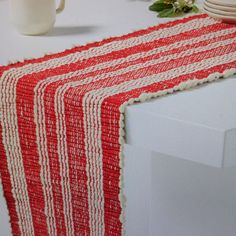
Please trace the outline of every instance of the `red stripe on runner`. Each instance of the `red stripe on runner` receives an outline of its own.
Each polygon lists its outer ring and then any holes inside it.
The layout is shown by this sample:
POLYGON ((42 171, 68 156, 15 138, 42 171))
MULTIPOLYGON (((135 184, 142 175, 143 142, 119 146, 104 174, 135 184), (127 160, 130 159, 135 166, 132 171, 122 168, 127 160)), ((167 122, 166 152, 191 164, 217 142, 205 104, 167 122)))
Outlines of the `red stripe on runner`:
POLYGON ((26 88, 27 92, 28 93, 24 93, 25 88, 25 84, 30 83, 31 82, 27 75, 24 79, 20 80, 17 85, 16 95, 17 103, 17 110, 18 130, 19 134, 22 157, 23 157, 24 171, 26 177, 28 194, 29 198, 33 221, 34 227, 38 229, 36 235, 48 235, 48 231, 44 211, 45 206, 44 203, 44 198, 43 194, 41 181, 40 176, 40 169, 36 138, 36 131, 34 120, 34 93, 33 89, 26 88))
POLYGON ((46 118, 45 120, 46 126, 46 134, 47 140, 48 152, 50 163, 51 180, 53 185, 53 196, 55 212, 57 230, 58 234, 62 236, 66 235, 65 218, 64 214, 63 201, 61 182, 60 170, 60 166, 58 156, 58 150, 57 152, 58 147, 56 129, 56 118, 53 105, 54 103, 54 88, 52 88, 52 85, 47 86, 47 87, 45 91, 44 102, 46 118))
POLYGON ((68 152, 70 163, 70 179, 72 184, 73 182, 72 189, 73 215, 75 220, 74 223, 75 228, 75 232, 79 232, 83 235, 90 235, 89 221, 88 206, 88 192, 87 185, 86 164, 87 160, 86 159, 83 126, 84 128, 84 123, 82 117, 82 111, 81 100, 76 101, 71 98, 80 98, 79 92, 73 91, 76 93, 66 93, 65 98, 71 97, 69 99, 65 99, 65 109, 66 125, 68 145, 68 152))

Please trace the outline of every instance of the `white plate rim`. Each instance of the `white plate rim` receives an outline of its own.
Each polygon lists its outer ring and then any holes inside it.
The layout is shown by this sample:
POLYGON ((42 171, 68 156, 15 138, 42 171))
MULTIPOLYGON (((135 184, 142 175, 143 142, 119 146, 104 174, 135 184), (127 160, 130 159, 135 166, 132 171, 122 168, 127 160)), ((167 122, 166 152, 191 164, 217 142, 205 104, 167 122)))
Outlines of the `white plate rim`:
POLYGON ((204 9, 205 9, 213 13, 218 14, 224 16, 231 16, 236 17, 236 11, 234 12, 232 12, 224 11, 212 8, 207 7, 207 5, 204 5, 204 9))
POLYGON ((215 18, 219 20, 221 20, 225 22, 232 22, 236 23, 236 17, 232 17, 224 16, 217 14, 211 12, 206 10, 207 9, 204 9, 205 13, 206 13, 211 17, 215 18))
POLYGON ((236 7, 234 8, 230 7, 222 6, 215 4, 213 4, 207 0, 204 2, 204 5, 206 5, 211 8, 213 8, 217 10, 222 10, 230 12, 236 12, 236 7))
POLYGON ((209 2, 213 4, 220 5, 221 6, 236 7, 236 2, 235 4, 233 3, 222 2, 218 0, 206 0, 209 2))

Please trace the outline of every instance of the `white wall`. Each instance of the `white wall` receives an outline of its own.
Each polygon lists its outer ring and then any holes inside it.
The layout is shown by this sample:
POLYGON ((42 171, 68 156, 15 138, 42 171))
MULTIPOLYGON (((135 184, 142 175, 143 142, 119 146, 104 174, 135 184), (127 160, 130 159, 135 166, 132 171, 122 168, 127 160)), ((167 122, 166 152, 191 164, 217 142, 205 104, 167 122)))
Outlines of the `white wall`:
POLYGON ((9 220, 8 210, 7 209, 5 200, 3 196, 3 193, 1 179, 0 177, 0 236, 10 236, 11 234, 11 230, 9 220))
POLYGON ((154 153, 146 156, 146 163, 150 163, 150 171, 146 171, 145 175, 142 170, 146 170, 145 157, 141 157, 143 152, 138 149, 136 151, 130 147, 126 147, 126 161, 127 165, 125 165, 126 179, 127 210, 127 236, 227 236, 236 236, 236 167, 221 169, 210 167, 200 164, 154 153), (151 178, 151 186, 147 184, 147 178, 151 178), (146 195, 143 191, 147 191, 146 195), (130 203, 133 207, 129 207, 130 203), (146 202, 149 198, 149 203, 146 202))

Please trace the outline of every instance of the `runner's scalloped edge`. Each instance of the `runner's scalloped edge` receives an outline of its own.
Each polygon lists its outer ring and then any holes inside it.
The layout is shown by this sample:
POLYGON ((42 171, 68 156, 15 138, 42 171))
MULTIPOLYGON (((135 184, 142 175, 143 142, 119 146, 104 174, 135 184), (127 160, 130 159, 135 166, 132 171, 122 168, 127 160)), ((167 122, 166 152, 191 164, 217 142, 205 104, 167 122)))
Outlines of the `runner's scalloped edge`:
POLYGON ((138 98, 133 98, 124 103, 120 106, 120 128, 119 132, 120 136, 119 142, 121 146, 120 157, 120 166, 121 170, 120 181, 120 192, 119 197, 121 204, 122 210, 121 214, 120 219, 122 223, 122 235, 125 235, 126 229, 125 230, 126 225, 125 216, 126 200, 125 195, 123 190, 124 182, 124 164, 125 166, 124 158, 123 149, 124 151, 125 137, 125 124, 124 120, 125 110, 128 105, 131 105, 137 102, 143 102, 156 98, 170 94, 175 93, 173 92, 181 91, 196 87, 203 84, 227 78, 231 76, 236 75, 236 68, 226 69, 223 73, 216 72, 211 74, 207 77, 203 79, 193 79, 182 82, 172 88, 167 89, 159 91, 155 93, 145 93, 141 94, 138 98))

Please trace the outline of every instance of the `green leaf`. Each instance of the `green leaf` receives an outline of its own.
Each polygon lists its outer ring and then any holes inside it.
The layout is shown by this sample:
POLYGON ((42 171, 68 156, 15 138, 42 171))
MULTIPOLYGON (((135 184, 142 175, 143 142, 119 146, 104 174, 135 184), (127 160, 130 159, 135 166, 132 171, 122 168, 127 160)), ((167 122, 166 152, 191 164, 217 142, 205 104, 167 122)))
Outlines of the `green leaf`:
POLYGON ((172 5, 166 4, 159 2, 155 2, 155 3, 150 6, 149 5, 149 10, 157 12, 159 12, 165 9, 169 9, 172 8, 172 5))
POLYGON ((198 7, 195 5, 194 4, 191 11, 194 13, 198 13, 199 11, 198 7))
POLYGON ((163 18, 166 17, 170 17, 174 16, 174 14, 175 12, 173 8, 169 9, 165 9, 159 13, 159 16, 163 18))
POLYGON ((184 6, 182 9, 183 12, 186 13, 188 13, 191 9, 192 11, 192 7, 184 6))

